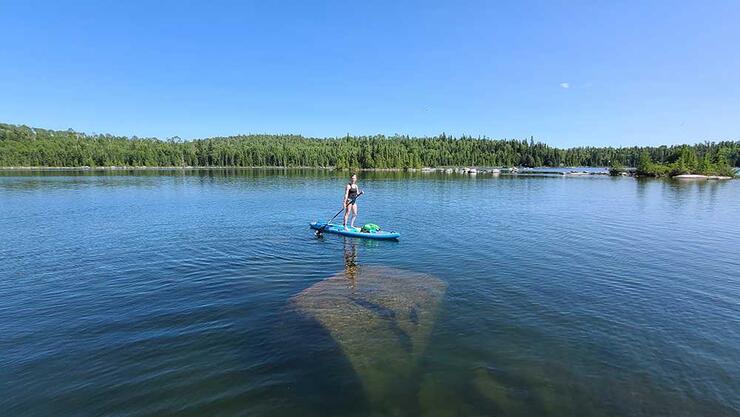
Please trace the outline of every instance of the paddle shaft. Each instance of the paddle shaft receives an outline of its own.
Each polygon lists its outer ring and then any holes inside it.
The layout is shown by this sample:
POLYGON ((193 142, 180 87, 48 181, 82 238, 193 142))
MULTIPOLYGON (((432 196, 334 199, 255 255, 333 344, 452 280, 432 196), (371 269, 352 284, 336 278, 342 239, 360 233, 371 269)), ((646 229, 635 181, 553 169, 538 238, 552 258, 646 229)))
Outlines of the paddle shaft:
POLYGON ((317 235, 321 234, 326 227, 343 211, 350 205, 355 203, 356 199, 360 197, 364 192, 361 191, 358 195, 351 200, 350 201, 347 205, 338 211, 325 225, 318 229, 316 233, 317 235))

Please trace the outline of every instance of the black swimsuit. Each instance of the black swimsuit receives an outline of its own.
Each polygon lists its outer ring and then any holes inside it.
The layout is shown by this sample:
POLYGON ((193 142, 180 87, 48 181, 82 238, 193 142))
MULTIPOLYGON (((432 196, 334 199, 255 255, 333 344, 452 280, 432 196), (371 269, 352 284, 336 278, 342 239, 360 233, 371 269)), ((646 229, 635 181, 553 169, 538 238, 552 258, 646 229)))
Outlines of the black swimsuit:
POLYGON ((354 199, 356 199, 358 195, 358 187, 355 185, 353 189, 352 183, 348 184, 350 187, 348 194, 349 205, 350 204, 354 204, 354 199))

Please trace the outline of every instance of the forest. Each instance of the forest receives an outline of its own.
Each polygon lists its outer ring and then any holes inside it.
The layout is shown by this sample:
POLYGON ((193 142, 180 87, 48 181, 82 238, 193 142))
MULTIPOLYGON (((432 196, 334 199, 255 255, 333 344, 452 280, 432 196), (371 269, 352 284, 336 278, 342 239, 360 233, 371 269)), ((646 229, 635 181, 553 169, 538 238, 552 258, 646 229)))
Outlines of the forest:
MULTIPOLYGON (((646 177, 671 177, 684 174, 691 174, 710 175, 732 177, 736 176, 735 167, 730 164, 729 151, 730 147, 721 147, 715 152, 704 152, 702 156, 698 156, 697 150, 685 145, 675 151, 671 161, 662 162, 657 162, 653 161, 648 152, 642 152, 635 171, 636 175, 646 177)), ((613 175, 621 170, 618 166, 612 165, 609 172, 613 175)))
POLYGON ((685 163, 693 164, 693 168, 685 164, 679 166, 691 170, 701 166, 724 171, 740 165, 740 141, 705 142, 692 145, 641 147, 578 147, 562 149, 529 139, 493 139, 467 136, 453 137, 443 134, 434 137, 384 136, 350 136, 334 138, 312 138, 295 135, 262 135, 258 134, 208 138, 184 141, 176 137, 167 139, 114 136, 107 134, 85 134, 70 129, 63 131, 0 123, 0 167, 75 167, 132 166, 169 167, 189 166, 198 167, 322 167, 371 169, 461 166, 592 166, 596 167, 623 166, 659 170, 685 163))

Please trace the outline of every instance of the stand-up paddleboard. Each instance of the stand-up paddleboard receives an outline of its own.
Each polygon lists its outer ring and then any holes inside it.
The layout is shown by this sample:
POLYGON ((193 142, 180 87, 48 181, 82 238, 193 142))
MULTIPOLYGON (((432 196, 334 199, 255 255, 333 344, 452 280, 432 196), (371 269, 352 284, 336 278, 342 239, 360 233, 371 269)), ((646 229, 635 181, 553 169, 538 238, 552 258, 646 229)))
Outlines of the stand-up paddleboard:
POLYGON ((354 228, 348 227, 346 228, 340 224, 327 223, 318 221, 310 223, 311 229, 321 230, 324 232, 337 234, 350 237, 386 240, 395 240, 400 238, 400 233, 384 231, 366 232, 362 232, 360 228, 354 228))

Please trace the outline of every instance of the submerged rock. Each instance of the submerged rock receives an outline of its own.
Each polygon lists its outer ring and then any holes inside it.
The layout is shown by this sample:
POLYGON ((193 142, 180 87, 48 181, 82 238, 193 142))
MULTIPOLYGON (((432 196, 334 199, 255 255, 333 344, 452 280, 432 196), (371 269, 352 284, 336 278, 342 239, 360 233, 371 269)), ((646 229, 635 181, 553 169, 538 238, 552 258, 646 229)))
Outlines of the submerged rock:
POLYGON ((317 283, 294 297, 292 302, 298 311, 313 318, 325 327, 338 344, 362 382, 370 401, 377 403, 385 403, 392 409, 399 392, 413 388, 412 392, 416 392, 418 382, 414 378, 419 358, 424 351, 434 323, 439 304, 446 290, 446 283, 430 275, 385 267, 351 266, 344 271, 317 283))

